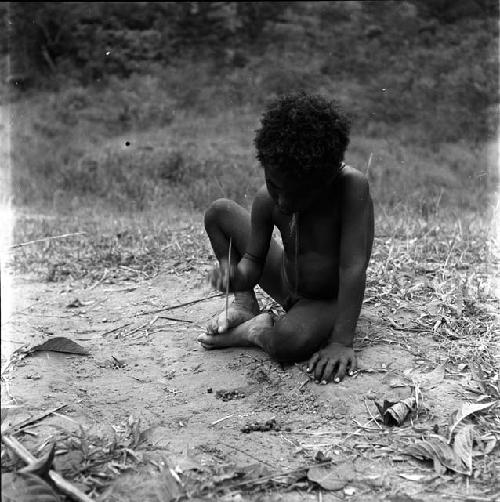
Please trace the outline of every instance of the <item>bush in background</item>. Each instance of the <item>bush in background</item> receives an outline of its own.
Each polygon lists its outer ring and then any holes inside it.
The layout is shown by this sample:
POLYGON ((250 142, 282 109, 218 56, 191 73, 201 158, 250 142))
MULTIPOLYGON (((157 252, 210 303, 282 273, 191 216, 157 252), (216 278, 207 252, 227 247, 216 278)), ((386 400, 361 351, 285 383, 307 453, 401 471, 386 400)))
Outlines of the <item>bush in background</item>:
MULTIPOLYGON (((15 199, 25 204, 37 199, 52 201, 54 190, 83 197, 93 194, 121 205, 128 197, 138 209, 173 193, 170 186, 192 206, 221 194, 220 178, 232 196, 240 200, 258 182, 258 171, 247 180, 230 166, 239 165, 254 172, 253 133, 266 100, 277 95, 301 89, 337 98, 352 115, 358 146, 351 142, 354 160, 361 165, 387 141, 400 146, 382 154, 372 173, 380 195, 387 201, 396 197, 384 186, 388 178, 399 193, 407 191, 411 168, 438 173, 421 177, 441 192, 439 186, 451 187, 458 179, 479 174, 471 158, 483 158, 483 144, 496 136, 498 64, 496 41, 498 10, 495 2, 483 1, 440 2, 249 2, 13 3, 0 5, 0 14, 7 30, 0 35, 1 52, 10 59, 12 89, 8 95, 13 112, 12 134, 15 199), (153 136, 155 131, 162 131, 147 158, 121 148, 126 139, 141 133, 153 136), (241 137, 212 152, 205 139, 220 143, 236 129, 241 129, 241 137), (183 173, 162 177, 169 162, 183 173), (190 153, 184 150, 192 142, 207 146, 190 153), (200 120, 208 130, 190 130, 200 120), (406 165, 400 163, 404 156, 398 148, 408 151, 406 165), (103 154, 111 143, 113 154, 103 154), (141 176, 153 180, 142 183, 141 176)), ((483 191, 487 176, 472 184, 483 191)))

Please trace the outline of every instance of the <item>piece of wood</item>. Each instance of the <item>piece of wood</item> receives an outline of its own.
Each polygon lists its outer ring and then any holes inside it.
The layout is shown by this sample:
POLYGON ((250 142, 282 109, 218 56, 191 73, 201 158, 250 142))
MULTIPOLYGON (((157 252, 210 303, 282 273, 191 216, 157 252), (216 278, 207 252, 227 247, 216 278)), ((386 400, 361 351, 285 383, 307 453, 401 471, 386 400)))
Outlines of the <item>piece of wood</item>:
MULTIPOLYGON (((78 502, 96 502, 66 480, 59 474, 55 471, 51 469, 49 472, 49 476, 54 483, 56 487, 72 499, 78 502)), ((38 459, 34 456, 17 440, 11 436, 2 435, 1 439, 3 443, 14 451, 16 455, 29 465, 35 463, 38 459)))

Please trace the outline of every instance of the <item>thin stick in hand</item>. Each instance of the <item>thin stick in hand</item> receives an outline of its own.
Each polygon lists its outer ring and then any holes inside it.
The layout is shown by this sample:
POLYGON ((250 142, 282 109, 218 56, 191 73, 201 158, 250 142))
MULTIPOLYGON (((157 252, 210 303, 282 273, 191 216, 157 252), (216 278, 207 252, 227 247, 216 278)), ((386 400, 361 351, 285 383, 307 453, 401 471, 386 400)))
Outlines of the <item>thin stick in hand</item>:
POLYGON ((228 267, 226 273, 226 292, 225 307, 226 327, 227 329, 228 321, 228 311, 229 289, 229 283, 230 275, 231 259, 232 239, 230 236, 229 241, 228 262, 228 267))

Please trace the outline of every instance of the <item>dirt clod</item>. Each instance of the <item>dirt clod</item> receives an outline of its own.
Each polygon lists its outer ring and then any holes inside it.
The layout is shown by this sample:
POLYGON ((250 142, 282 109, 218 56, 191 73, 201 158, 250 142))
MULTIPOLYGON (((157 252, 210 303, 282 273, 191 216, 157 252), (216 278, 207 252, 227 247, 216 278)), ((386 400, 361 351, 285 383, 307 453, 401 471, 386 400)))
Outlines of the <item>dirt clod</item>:
POLYGON ((242 427, 241 432, 245 433, 256 432, 267 432, 272 430, 277 431, 281 431, 281 426, 275 421, 277 420, 273 418, 264 422, 254 422, 246 425, 242 427))
POLYGON ((226 390, 222 389, 216 391, 216 398, 218 399, 222 399, 222 401, 228 401, 232 400, 245 398, 246 396, 245 394, 236 389, 232 390, 226 390))

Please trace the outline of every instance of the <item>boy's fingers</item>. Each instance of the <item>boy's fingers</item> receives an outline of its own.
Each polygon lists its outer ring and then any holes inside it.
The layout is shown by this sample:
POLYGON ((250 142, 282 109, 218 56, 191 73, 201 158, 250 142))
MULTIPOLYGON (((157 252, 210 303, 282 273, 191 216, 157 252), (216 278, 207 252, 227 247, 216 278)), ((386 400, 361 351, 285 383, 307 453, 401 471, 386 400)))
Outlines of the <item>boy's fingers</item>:
POLYGON ((337 382, 342 381, 345 376, 346 373, 347 361, 344 360, 339 362, 338 370, 335 376, 335 377, 334 381, 337 382))
POLYGON ((351 360, 350 365, 349 373, 352 377, 352 374, 357 371, 357 360, 356 356, 353 356, 351 360))
POLYGON ((329 360, 323 372, 323 379, 327 382, 331 381, 332 379, 335 368, 336 362, 335 360, 329 360))
POLYGON ((311 372, 313 371, 316 364, 320 357, 318 353, 315 353, 310 359, 307 364, 306 369, 307 372, 311 372))
POLYGON ((324 369, 328 362, 329 361, 325 358, 321 358, 316 364, 314 372, 315 379, 318 381, 322 381, 323 379, 323 373, 324 369))

